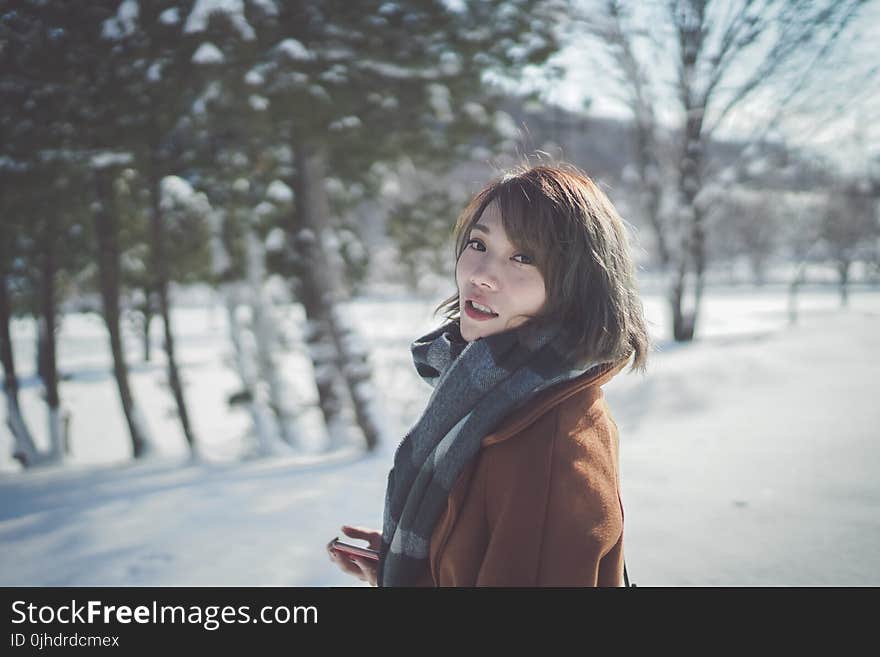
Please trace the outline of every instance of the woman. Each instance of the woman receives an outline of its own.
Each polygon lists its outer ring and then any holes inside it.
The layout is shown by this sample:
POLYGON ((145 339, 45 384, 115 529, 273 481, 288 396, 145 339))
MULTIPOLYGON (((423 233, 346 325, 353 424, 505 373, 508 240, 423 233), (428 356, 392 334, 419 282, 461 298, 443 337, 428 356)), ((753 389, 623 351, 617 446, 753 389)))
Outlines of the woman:
POLYGON ((342 570, 379 586, 620 586, 623 578, 623 509, 619 495, 618 436, 600 387, 632 360, 632 369, 644 369, 648 340, 624 224, 605 194, 581 171, 566 165, 520 168, 487 185, 466 208, 455 226, 457 293, 439 305, 449 322, 412 343, 416 371, 435 389, 424 412, 398 447, 388 479, 382 531, 343 526, 345 535, 366 540, 381 555, 378 563, 361 558, 350 559, 328 546, 330 556, 342 570))

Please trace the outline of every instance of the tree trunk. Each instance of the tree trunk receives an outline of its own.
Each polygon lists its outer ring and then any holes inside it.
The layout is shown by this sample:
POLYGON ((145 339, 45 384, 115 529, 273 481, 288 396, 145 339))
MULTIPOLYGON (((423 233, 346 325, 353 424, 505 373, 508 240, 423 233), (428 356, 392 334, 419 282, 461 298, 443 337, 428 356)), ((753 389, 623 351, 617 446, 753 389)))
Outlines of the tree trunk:
POLYGON ((702 147, 700 137, 702 126, 702 108, 686 104, 687 116, 682 152, 679 164, 679 179, 678 184, 680 236, 681 242, 678 257, 678 268, 676 272, 670 297, 673 317, 673 337, 675 341, 690 341, 694 339, 704 285, 705 255, 705 230, 703 224, 703 212, 696 202, 696 197, 701 185, 702 147), (690 282, 693 292, 693 304, 690 310, 685 310, 684 303, 690 282))
POLYGON ((41 267, 39 337, 41 356, 41 372, 48 412, 48 421, 50 440, 48 460, 54 462, 60 461, 67 450, 65 449, 58 386, 58 376, 56 356, 56 306, 55 279, 57 272, 56 245, 57 221, 50 212, 47 218, 46 230, 41 241, 42 252, 40 262, 41 267))
POLYGON ((750 263, 752 272, 753 282, 756 287, 763 287, 766 281, 765 274, 766 268, 764 258, 754 256, 750 259, 750 263))
POLYGON ((152 293, 148 288, 145 292, 146 298, 142 311, 143 317, 143 359, 146 363, 151 361, 151 351, 150 330, 153 317, 153 312, 152 293))
POLYGON ((111 216, 112 183, 111 172, 106 170, 95 170, 96 203, 94 212, 98 250, 98 265, 104 320, 108 330, 114 366, 114 373, 124 413, 128 426, 131 439, 134 458, 140 458, 149 452, 150 444, 146 428, 141 425, 142 417, 137 410, 129 384, 128 371, 120 328, 120 258, 117 220, 111 216))
POLYGON ((379 426, 374 399, 371 394, 372 388, 370 384, 371 370, 367 360, 367 351, 357 338, 357 334, 344 324, 337 315, 337 308, 332 308, 333 321, 331 325, 334 329, 333 337, 342 360, 342 373, 353 402, 356 419, 363 433, 367 451, 373 451, 378 445, 380 437, 379 426))
POLYGON ((686 264, 683 260, 687 254, 683 254, 679 257, 682 259, 676 272, 670 299, 670 303, 673 320, 673 339, 677 342, 684 342, 692 340, 694 336, 695 318, 693 312, 685 312, 684 307, 684 300, 687 277, 686 264))
POLYGON ((797 324, 798 320, 798 294, 800 286, 804 280, 805 269, 802 263, 797 269, 789 285, 788 294, 788 316, 789 324, 793 326, 797 324))
POLYGON ((229 335, 233 346, 236 370, 244 389, 238 396, 244 400, 252 421, 256 455, 261 456, 280 453, 281 451, 274 423, 266 404, 261 398, 259 385, 256 381, 256 370, 249 358, 241 339, 239 322, 236 314, 237 304, 236 295, 226 283, 221 291, 224 296, 228 319, 229 335))
POLYGON ((287 227, 293 249, 299 258, 299 298, 305 309, 310 329, 307 334, 307 341, 315 370, 320 405, 333 441, 336 432, 341 429, 343 393, 336 385, 341 380, 351 397, 357 422, 363 433, 367 449, 372 450, 378 442, 379 434, 365 387, 369 372, 364 355, 352 353, 348 348, 345 331, 339 324, 334 312, 335 294, 338 290, 338 273, 333 270, 323 248, 322 237, 329 215, 324 187, 325 172, 323 154, 308 143, 296 143, 293 148, 296 162, 295 198, 296 209, 295 220, 287 227))
POLYGON ((299 441, 294 430, 291 415, 287 407, 287 393, 278 368, 275 362, 275 350, 280 346, 271 312, 271 307, 265 297, 263 286, 265 279, 265 251, 252 226, 248 223, 246 229, 246 268, 250 293, 251 318, 256 350, 256 359, 259 375, 266 385, 267 399, 268 405, 275 417, 281 438, 292 447, 297 447, 299 441))
MULTIPOLYGON (((2 253, 0 263, 0 358, 2 362, 4 374, 4 390, 7 406, 7 424, 14 438, 13 457, 24 467, 28 467, 36 463, 38 456, 37 448, 22 415, 18 399, 18 384, 14 364, 10 327, 12 316, 7 282, 5 253, 2 253)), ((0 249, 4 249, 4 245, 0 245, 0 249)))
POLYGON ((848 305, 848 284, 851 261, 847 260, 838 260, 839 288, 841 307, 845 309, 848 305))
MULTIPOLYGON (((235 283, 226 282, 219 285, 219 292, 223 299, 227 313, 229 336, 233 349, 234 367, 238 375, 243 389, 230 398, 230 403, 234 403, 233 399, 245 404, 252 421, 254 443, 253 452, 258 456, 281 453, 283 449, 277 436, 277 428, 263 399, 264 394, 256 379, 256 368, 244 342, 241 337, 241 328, 237 313, 239 302, 239 288, 235 283)), ((217 280, 224 280, 227 276, 229 265, 231 260, 223 240, 223 224, 225 213, 220 211, 210 214, 212 272, 217 280)))
POLYGON ((697 63, 706 38, 704 27, 706 5, 702 3, 669 6, 676 15, 674 21, 679 42, 678 81, 679 98, 684 115, 683 140, 678 166, 678 208, 677 219, 679 234, 678 266, 670 296, 673 318, 673 336, 676 341, 689 341, 694 339, 703 291, 705 262, 705 230, 703 224, 703 212, 696 199, 702 185, 701 179, 703 156, 702 132, 707 97, 696 90, 697 63), (683 306, 688 290, 692 288, 693 305, 687 311, 683 306))
POLYGON ((165 250, 165 238, 164 219, 161 206, 160 169, 158 162, 158 154, 154 152, 150 163, 149 182, 151 201, 150 221, 151 225, 152 251, 155 280, 154 288, 159 302, 159 311, 164 327, 164 348, 167 356, 169 381, 175 400, 184 435, 193 457, 197 455, 197 442, 190 423, 175 354, 174 339, 170 314, 170 307, 168 287, 169 283, 168 265, 165 250))

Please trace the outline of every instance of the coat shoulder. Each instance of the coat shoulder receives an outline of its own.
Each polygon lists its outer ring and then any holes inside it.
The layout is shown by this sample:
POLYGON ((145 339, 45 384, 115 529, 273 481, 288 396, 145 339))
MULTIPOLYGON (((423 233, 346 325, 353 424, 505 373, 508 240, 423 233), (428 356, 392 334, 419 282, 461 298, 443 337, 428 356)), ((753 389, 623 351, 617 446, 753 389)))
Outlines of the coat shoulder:
POLYGON ((546 415, 552 411, 557 412, 560 405, 569 412, 563 414, 563 420, 569 419, 573 410, 575 414, 589 412, 591 419, 600 420, 602 414, 608 415, 607 407, 602 405, 595 406, 596 402, 603 399, 601 386, 622 370, 627 361, 621 361, 617 363, 608 363, 598 367, 582 376, 547 389, 513 412, 493 431, 483 439, 482 446, 487 447, 504 441, 537 423, 546 415))
POLYGON ((618 462, 619 454, 618 432, 601 390, 588 388, 547 409, 532 422, 501 441, 482 449, 482 460, 494 480, 518 480, 522 482, 537 479, 551 480, 570 470, 566 476, 577 476, 589 470, 592 482, 602 481, 610 488, 617 488, 619 484, 618 462))

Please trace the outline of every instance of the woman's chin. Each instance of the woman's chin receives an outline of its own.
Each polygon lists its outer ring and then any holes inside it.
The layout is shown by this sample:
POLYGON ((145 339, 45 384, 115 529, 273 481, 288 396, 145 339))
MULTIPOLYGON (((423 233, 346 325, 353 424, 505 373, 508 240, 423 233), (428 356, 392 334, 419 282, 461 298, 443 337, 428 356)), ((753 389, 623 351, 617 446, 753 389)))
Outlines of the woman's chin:
POLYGON ((479 332, 474 330, 472 326, 470 326, 463 320, 460 325, 460 332, 463 339, 467 342, 471 342, 480 337, 479 332))
POLYGON ((493 330, 488 327, 478 326, 473 326, 474 323, 462 321, 460 327, 460 332, 463 339, 467 342, 472 342, 477 339, 486 337, 498 331, 497 329, 493 330))

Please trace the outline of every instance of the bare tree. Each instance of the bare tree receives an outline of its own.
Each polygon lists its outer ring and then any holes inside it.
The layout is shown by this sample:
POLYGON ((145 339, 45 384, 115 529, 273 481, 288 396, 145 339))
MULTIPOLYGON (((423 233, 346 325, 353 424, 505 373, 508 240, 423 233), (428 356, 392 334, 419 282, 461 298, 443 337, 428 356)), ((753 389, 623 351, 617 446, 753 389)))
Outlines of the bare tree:
POLYGON ((745 256, 748 261, 755 285, 763 285, 766 281, 766 270, 769 261, 780 245, 780 226, 782 219, 777 203, 773 202, 767 192, 761 192, 750 202, 745 202, 740 198, 734 198, 727 204, 729 216, 732 225, 736 249, 745 256))
POLYGON ((848 288, 851 266, 860 255, 870 257, 869 250, 880 231, 878 227, 876 211, 876 198, 872 195, 869 185, 857 182, 851 182, 837 187, 829 195, 827 210, 822 217, 821 236, 839 276, 839 287, 841 306, 848 306, 848 288))
MULTIPOLYGON (((703 291, 706 266, 706 213, 700 194, 706 184, 707 146, 717 131, 743 105, 762 94, 771 95, 779 110, 794 98, 827 57, 843 31, 856 14, 864 0, 812 2, 796 0, 741 0, 737 2, 714 2, 710 0, 671 0, 665 3, 638 3, 641 20, 637 21, 635 3, 604 0, 584 18, 608 50, 619 81, 627 88, 628 104, 636 119, 637 137, 657 114, 657 90, 672 88, 679 111, 675 129, 676 139, 674 209, 667 223, 659 216, 649 217, 669 263, 669 300, 673 321, 673 338, 679 342, 693 339, 703 291), (671 61, 672 72, 665 70, 671 61)), ((651 198, 653 181, 641 178, 646 197, 651 198)), ((648 161, 638 136, 636 160, 648 161)))
POLYGON ((798 322, 798 294, 800 287, 806 280, 807 266, 816 253, 821 240, 820 227, 825 204, 824 194, 820 192, 804 192, 783 195, 782 212, 786 228, 782 238, 789 251, 789 258, 794 264, 794 270, 790 277, 788 288, 788 322, 793 325, 798 322))
POLYGON ((634 36, 629 27, 629 12, 620 0, 606 0, 604 20, 591 20, 588 24, 590 31, 604 43, 615 66, 614 74, 621 89, 621 99, 632 111, 634 120, 635 142, 634 152, 637 176, 638 195, 641 208, 652 229, 656 243, 656 254, 660 267, 665 270, 670 261, 670 251, 667 241, 667 235, 661 215, 661 207, 663 188, 661 177, 661 161, 658 142, 658 124, 655 108, 656 100, 648 70, 636 56, 634 36))

